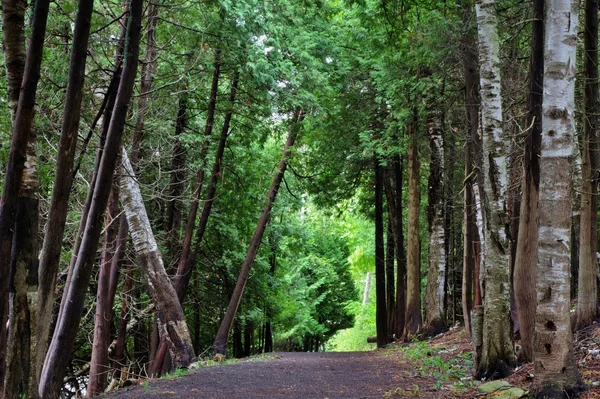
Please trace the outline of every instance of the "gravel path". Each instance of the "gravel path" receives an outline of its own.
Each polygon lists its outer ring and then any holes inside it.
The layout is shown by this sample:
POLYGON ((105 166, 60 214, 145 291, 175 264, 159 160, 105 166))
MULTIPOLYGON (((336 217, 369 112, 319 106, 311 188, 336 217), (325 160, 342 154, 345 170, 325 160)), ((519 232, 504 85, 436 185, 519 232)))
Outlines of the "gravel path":
POLYGON ((381 398, 386 391, 390 391, 400 387, 410 389, 417 381, 399 377, 402 369, 406 370, 407 365, 399 361, 397 356, 391 356, 383 352, 364 352, 288 353, 274 353, 274 358, 262 361, 246 361, 234 364, 201 368, 178 378, 170 379, 151 380, 135 387, 102 397, 105 398, 245 398, 330 398, 381 398))

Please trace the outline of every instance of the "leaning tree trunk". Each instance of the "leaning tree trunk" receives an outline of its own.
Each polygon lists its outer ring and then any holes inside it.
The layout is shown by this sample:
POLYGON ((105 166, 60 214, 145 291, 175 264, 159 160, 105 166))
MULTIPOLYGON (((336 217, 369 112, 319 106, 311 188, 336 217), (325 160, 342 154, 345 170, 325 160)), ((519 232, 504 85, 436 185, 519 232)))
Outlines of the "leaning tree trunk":
MULTIPOLYGON (((211 87, 211 92, 208 104, 207 115, 204 133, 204 142, 199 155, 201 161, 201 165, 197 173, 194 190, 190 204, 190 208, 186 224, 183 241, 181 247, 181 252, 178 263, 178 270, 177 275, 186 276, 180 272, 187 269, 187 265, 190 261, 189 257, 193 256, 192 247, 192 242, 199 203, 199 197, 204 181, 204 168, 208 151, 210 140, 213 130, 217 99, 219 82, 221 67, 221 53, 218 47, 215 51, 213 73, 211 87)), ((186 280, 189 281, 189 276, 186 280)))
POLYGON ((540 169, 538 270, 537 277, 537 313, 535 319, 534 348, 534 374, 533 393, 536 398, 563 398, 576 396, 583 387, 573 355, 573 345, 570 318, 570 254, 572 199, 571 195, 572 179, 571 174, 574 136, 575 132, 574 117, 574 95, 576 68, 576 53, 579 0, 547 0, 545 8, 545 47, 544 88, 540 169))
MULTIPOLYGON (((196 233, 196 237, 195 249, 190 254, 185 262, 180 262, 174 281, 175 288, 180 302, 183 306, 185 296, 186 296, 192 272, 201 247, 201 243, 208 224, 209 217, 216 197, 216 191, 219 178, 221 174, 222 168, 223 157, 231 120, 235 103, 239 80, 239 72, 235 71, 232 77, 231 88, 228 101, 230 107, 225 116, 215 156, 215 159, 209 184, 206 195, 201 216, 196 233)), ((158 374, 157 366, 163 364, 164 360, 162 354, 167 353, 163 350, 165 344, 161 342, 161 347, 158 352, 159 356, 155 357, 155 367, 152 374, 158 374)))
POLYGON ((127 48, 124 54, 124 68, 121 78, 114 108, 107 135, 102 158, 98 171, 94 194, 81 243, 69 287, 65 289, 65 299, 57 320, 57 326, 45 360, 40 380, 39 393, 42 398, 57 398, 70 358, 69 354, 72 348, 83 309, 88 284, 102 227, 102 219, 107 204, 123 132, 136 74, 141 28, 141 18, 144 0, 132 0, 127 35, 127 48))
POLYGON ((433 336, 443 331, 446 327, 445 319, 446 315, 445 303, 446 267, 447 262, 445 248, 446 239, 444 225, 445 221, 444 208, 444 159, 442 134, 435 118, 428 126, 431 153, 429 182, 428 187, 429 199, 428 210, 429 232, 429 262, 425 301, 425 311, 424 330, 427 335, 433 336))
POLYGON ((134 246, 148 283, 149 292, 155 306, 160 336, 162 341, 166 342, 174 367, 187 367, 195 357, 191 340, 182 307, 178 300, 176 292, 167 275, 164 267, 161 254, 156 243, 135 176, 127 154, 123 148, 122 153, 122 168, 120 182, 121 201, 126 215, 134 246))
POLYGON ((96 307, 93 342, 87 391, 87 396, 91 397, 103 392, 108 384, 109 369, 108 364, 108 348, 110 340, 110 331, 112 323, 112 308, 114 295, 109 295, 113 261, 116 255, 118 222, 120 220, 118 207, 119 195, 118 185, 113 183, 106 220, 104 247, 100 262, 98 277, 96 307))
POLYGON ((291 149, 294 144, 300 128, 300 124, 304 118, 304 110, 297 108, 294 113, 294 115, 284 149, 283 154, 267 196, 267 200, 262 210, 254 233, 247 252, 246 257, 242 265, 235 288, 232 294, 228 308, 217 333, 213 347, 214 353, 225 355, 227 351, 228 338, 235 315, 240 304, 247 280, 249 276, 250 268, 254 261, 263 236, 271 209, 274 203, 287 166, 288 161, 291 153, 291 149))
POLYGON ((39 308, 37 322, 37 340, 36 361, 37 379, 39 383, 44 360, 50 339, 55 287, 68 208, 69 198, 73 181, 72 173, 77 142, 84 82, 85 78, 85 69, 93 4, 93 0, 80 0, 74 28, 73 43, 69 71, 69 78, 65 101, 55 176, 48 218, 44 232, 44 239, 40 255, 39 273, 40 277, 37 298, 39 308))
POLYGON ((35 2, 31 33, 22 80, 20 87, 20 94, 13 125, 9 157, 5 172, 5 176, 0 203, 0 343, 0 389, 4 384, 6 365, 6 357, 7 332, 5 327, 8 319, 9 291, 9 275, 14 228, 17 217, 18 196, 21 188, 28 144, 34 116, 34 109, 43 53, 43 49, 49 6, 49 0, 40 0, 35 2))
POLYGON ((506 152, 504 141, 500 74, 499 43, 495 5, 495 0, 476 0, 476 10, 478 25, 482 113, 484 182, 486 216, 485 221, 485 257, 483 275, 484 289, 483 294, 484 306, 481 359, 477 365, 478 378, 505 377, 515 362, 513 347, 509 300, 510 290, 509 265, 509 245, 506 228, 508 224, 506 201, 507 177, 506 152))
POLYGON ((525 140, 525 152, 523 164, 523 174, 521 204, 513 283, 518 316, 522 350, 519 356, 522 361, 529 362, 533 360, 533 340, 536 306, 536 297, 535 286, 537 265, 538 231, 537 221, 540 175, 540 167, 539 162, 542 125, 543 75, 544 65, 544 0, 534 0, 534 18, 532 29, 532 38, 530 62, 530 79, 527 122, 530 130, 525 140))
POLYGON ((408 155, 408 180, 409 184, 408 207, 408 213, 407 280, 406 315, 404 336, 409 339, 421 332, 421 320, 420 268, 419 216, 420 199, 419 186, 419 162, 417 144, 415 134, 417 119, 415 115, 408 128, 408 138, 409 142, 408 155))
POLYGON ((598 141, 597 122, 599 109, 598 104, 598 0, 586 0, 584 37, 585 43, 584 68, 584 94, 585 98, 584 113, 584 127, 582 143, 582 181, 579 256, 578 282, 577 318, 576 327, 581 328, 591 325, 597 316, 597 283, 598 265, 596 257, 597 241, 597 214, 598 202, 597 198, 598 184, 598 141))
POLYGON ((386 297, 386 276, 384 244, 383 207, 383 178, 384 172, 375 155, 374 159, 375 191, 374 189, 375 220, 375 271, 376 305, 376 320, 377 342, 377 347, 384 347, 388 343, 387 320, 386 297))

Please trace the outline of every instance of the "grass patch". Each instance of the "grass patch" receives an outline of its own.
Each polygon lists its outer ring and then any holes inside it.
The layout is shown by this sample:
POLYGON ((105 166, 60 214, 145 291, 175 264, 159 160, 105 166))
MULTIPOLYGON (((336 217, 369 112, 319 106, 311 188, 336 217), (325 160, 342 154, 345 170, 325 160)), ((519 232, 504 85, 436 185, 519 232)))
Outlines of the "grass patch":
POLYGON ((438 390, 450 384, 449 388, 458 392, 463 392, 471 388, 476 382, 472 380, 470 372, 473 365, 472 352, 450 354, 457 349, 454 347, 449 348, 441 347, 431 348, 427 341, 419 341, 406 346, 393 349, 394 353, 399 353, 402 358, 406 359, 410 359, 418 372, 427 377, 431 377, 435 379, 435 386, 438 390), (444 357, 440 355, 445 353, 452 355, 444 357))

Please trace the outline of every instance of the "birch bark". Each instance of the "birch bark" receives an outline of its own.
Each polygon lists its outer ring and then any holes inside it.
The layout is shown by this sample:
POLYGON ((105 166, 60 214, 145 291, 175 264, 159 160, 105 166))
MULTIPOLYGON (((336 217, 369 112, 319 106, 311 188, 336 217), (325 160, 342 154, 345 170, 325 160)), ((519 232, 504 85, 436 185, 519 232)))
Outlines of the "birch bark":
POLYGON ((162 340, 167 342, 170 356, 175 367, 188 366, 195 357, 182 306, 179 302, 176 292, 165 270, 160 251, 157 246, 142 198, 139 186, 135 179, 133 168, 126 152, 122 149, 122 164, 120 182, 120 197, 126 216, 132 240, 145 274, 150 294, 155 305, 159 331, 162 340))
POLYGON ((583 385, 573 357, 572 332, 570 322, 570 257, 572 200, 571 196, 574 136, 574 98, 579 0, 547 0, 545 15, 545 46, 544 89, 540 170, 539 217, 537 279, 537 308, 533 346, 535 374, 533 389, 536 398, 555 398, 572 397, 580 391, 583 385))
POLYGON ((479 44, 482 129, 483 133, 484 201, 486 214, 484 226, 485 244, 485 262, 482 272, 484 309, 482 335, 482 351, 481 358, 477 366, 478 377, 505 377, 515 362, 513 347, 509 300, 510 289, 509 268, 509 244, 506 230, 508 223, 506 200, 507 178, 506 151, 503 133, 503 125, 498 33, 495 0, 476 0, 476 9, 479 44))

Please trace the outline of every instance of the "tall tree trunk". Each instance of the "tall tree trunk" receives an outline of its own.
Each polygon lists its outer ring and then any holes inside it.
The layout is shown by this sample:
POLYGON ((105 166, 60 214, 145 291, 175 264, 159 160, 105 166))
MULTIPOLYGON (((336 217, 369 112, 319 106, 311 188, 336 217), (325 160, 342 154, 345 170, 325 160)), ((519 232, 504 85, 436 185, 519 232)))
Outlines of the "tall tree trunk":
MULTIPOLYGON (((266 319, 264 335, 264 352, 273 352, 273 345, 272 322, 273 304, 270 302, 265 305, 266 309, 266 319)), ((270 264, 269 277, 270 275, 269 284, 269 288, 272 289, 272 282, 274 278, 277 264, 277 242, 272 233, 269 237, 269 242, 271 250, 269 260, 270 264)))
MULTIPOLYGON (((395 301, 394 297, 395 291, 394 269, 395 249, 395 244, 393 230, 393 223, 391 214, 388 212, 388 221, 386 229, 386 246, 385 261, 386 283, 386 298, 387 320, 387 331, 388 337, 393 337, 396 313, 395 310, 395 301)), ((387 179, 384 178, 383 185, 387 179)))
POLYGON ((428 125, 431 156, 428 189, 429 198, 428 211, 429 233, 429 262, 425 301, 425 313, 424 330, 427 335, 433 336, 443 331, 446 327, 445 291, 446 287, 446 266, 447 262, 445 250, 445 243, 446 239, 444 227, 445 218, 444 209, 444 159, 442 135, 437 120, 433 119, 428 125))
POLYGON ((532 38, 530 62, 530 82, 528 104, 527 126, 531 128, 525 140, 525 151, 523 167, 524 171, 523 175, 521 204, 514 275, 514 282, 515 298, 517 307, 522 350, 519 356, 522 361, 529 362, 533 360, 533 340, 536 306, 536 294, 535 289, 538 249, 538 230, 537 221, 540 175, 540 167, 539 162, 541 141, 544 57, 544 0, 534 0, 534 19, 532 29, 532 38))
MULTIPOLYGON (((31 349, 34 338, 31 333, 35 308, 28 303, 28 292, 34 292, 37 285, 38 247, 38 181, 34 156, 28 160, 24 173, 17 210, 17 220, 13 241, 13 252, 11 264, 11 282, 10 307, 7 365, 7 370, 4 391, 4 398, 19 398, 27 396, 35 370, 31 361, 31 349)), ((36 153, 29 150, 28 158, 36 153)))
POLYGON ((569 281, 572 201, 571 192, 571 176, 574 132, 574 97, 579 0, 547 0, 545 8, 545 48, 544 88, 540 169, 539 221, 539 242, 537 284, 537 313, 535 318, 534 351, 535 378, 532 391, 536 398, 567 398, 577 394, 583 386, 573 355, 573 345, 570 321, 570 285, 569 281))
POLYGON ((133 243, 148 282, 149 292, 155 306, 157 315, 159 332, 162 340, 167 343, 170 356, 175 367, 186 367, 192 362, 195 356, 182 307, 178 300, 177 295, 165 271, 161 254, 155 241, 138 185, 132 167, 124 148, 122 154, 122 168, 120 180, 121 199, 131 233, 133 243))
POLYGON ((480 240, 476 223, 477 207, 475 201, 474 185, 480 180, 477 166, 479 162, 478 151, 480 146, 478 133, 480 108, 479 87, 478 53, 474 36, 470 29, 474 22, 471 1, 462 1, 463 13, 463 22, 467 29, 462 38, 461 51, 465 81, 465 104, 467 132, 466 143, 464 195, 465 199, 464 208, 464 257, 462 283, 462 307, 466 335, 472 336, 472 330, 471 313, 474 307, 474 288, 479 287, 479 280, 475 278, 475 270, 478 259, 476 253, 480 240))
POLYGON ((597 220, 598 202, 597 198, 598 184, 598 141, 597 122, 599 109, 598 104, 598 0, 585 0, 585 20, 584 39, 585 43, 584 68, 584 89, 585 101, 584 110, 585 114, 582 147, 582 176, 580 234, 578 284, 577 317, 577 328, 582 328, 592 324, 597 316, 597 282, 598 266, 596 257, 597 241, 597 220))
MULTIPOLYGON (((38 181, 35 150, 36 140, 35 130, 31 129, 18 202, 9 280, 10 288, 8 345, 6 378, 4 382, 4 397, 9 398, 18 398, 28 394, 29 389, 35 387, 35 378, 30 377, 35 374, 35 364, 32 360, 31 349, 35 347, 35 334, 32 333, 35 326, 36 305, 34 297, 30 297, 30 293, 36 291, 38 278, 38 181)), ((13 123, 16 115, 25 62, 25 14, 27 3, 21 0, 5 0, 2 5, 3 39, 7 81, 8 103, 13 123)))
POLYGON ((134 0, 131 4, 130 16, 128 24, 128 31, 127 48, 124 54, 124 67, 120 82, 115 104, 107 135, 102 158, 98 171, 96 184, 93 189, 94 194, 78 254, 69 288, 65 290, 66 299, 58 317, 57 326, 46 357, 40 380, 39 393, 41 397, 54 398, 58 395, 67 366, 83 308, 86 291, 101 231, 103 215, 107 204, 125 123, 126 116, 133 89, 137 67, 137 62, 141 29, 141 17, 143 6, 143 0, 134 0))
POLYGON ((9 276, 14 228, 17 217, 18 196, 21 188, 28 144, 33 122, 37 85, 40 75, 40 71, 49 5, 49 0, 40 0, 35 3, 31 33, 20 90, 20 94, 13 125, 9 157, 5 172, 5 176, 0 203, 0 327, 0 380, 0 388, 4 385, 6 366, 6 357, 7 332, 5 327, 8 319, 9 297, 9 276))
POLYGON ((485 255, 483 277, 485 290, 483 292, 484 310, 482 340, 482 355, 477 367, 477 377, 505 377, 515 362, 513 347, 509 300, 510 290, 507 225, 508 225, 506 200, 507 178, 506 152, 502 124, 503 119, 502 112, 499 52, 499 43, 495 5, 495 0, 476 0, 476 11, 478 24, 482 117, 482 122, 484 154, 483 159, 485 179, 484 185, 486 214, 485 219, 485 255))
POLYGON ((68 203, 73 181, 73 170, 75 153, 76 149, 85 75, 85 69, 93 4, 93 0, 80 0, 76 16, 69 70, 69 77, 65 101, 55 176, 48 218, 44 232, 44 238, 40 255, 39 275, 40 279, 37 294, 37 299, 39 308, 37 322, 37 340, 36 361, 37 379, 39 383, 46 352, 50 341, 56 278, 58 270, 68 208, 68 203))
POLYGON ((406 259, 404 243, 403 224, 402 190, 403 188, 403 159, 397 154, 394 160, 394 176, 395 198, 394 235, 395 243, 396 265, 397 269, 396 276, 396 302, 395 306, 396 312, 396 316, 395 335, 396 339, 400 339, 404 334, 406 310, 406 259))
POLYGON ((377 342, 377 347, 384 347, 388 343, 387 320, 386 297, 386 273, 385 260, 384 237, 383 212, 383 187, 384 171, 379 163, 377 156, 374 157, 375 193, 374 201, 375 209, 375 274, 376 296, 376 320, 377 342))
POLYGON ((417 120, 416 111, 413 119, 408 128, 408 138, 409 142, 408 153, 408 180, 409 184, 408 209, 408 231, 407 294, 406 316, 404 337, 410 338, 421 332, 422 322, 421 316, 420 279, 420 257, 419 224, 420 193, 419 186, 419 159, 416 139, 415 134, 417 120))
POLYGON ((228 338, 234 318, 241 301, 245 286, 249 276, 250 268, 254 261, 263 236, 271 209, 274 203, 287 166, 287 163, 291 153, 291 149, 295 142, 297 136, 300 129, 300 125, 304 118, 304 110, 297 108, 294 112, 292 122, 286 142, 281 160, 279 164, 267 196, 267 200, 262 210, 254 233, 247 252, 246 257, 242 265, 235 288, 232 294, 228 308, 217 333, 213 347, 215 353, 220 354, 226 354, 228 338))
POLYGON ((108 348, 110 340, 110 330, 112 323, 112 308, 114 295, 110 296, 110 288, 113 260, 116 255, 117 239, 117 231, 119 227, 119 209, 118 205, 119 197, 118 185, 113 183, 106 219, 105 239, 103 252, 101 258, 98 276, 98 282, 94 331, 89 377, 87 388, 87 396, 91 397, 103 392, 108 384, 108 348))

